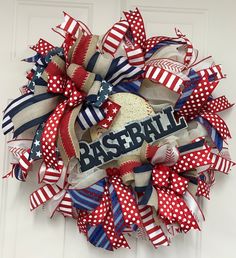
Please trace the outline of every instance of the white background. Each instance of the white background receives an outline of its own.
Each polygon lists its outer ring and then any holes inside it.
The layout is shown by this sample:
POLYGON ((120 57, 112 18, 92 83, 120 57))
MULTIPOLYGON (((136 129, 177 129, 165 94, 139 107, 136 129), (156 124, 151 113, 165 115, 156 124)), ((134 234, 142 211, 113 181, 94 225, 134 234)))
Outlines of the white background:
MULTIPOLYGON (((203 56, 213 55, 217 63, 221 63, 228 78, 221 82, 217 90, 217 94, 226 94, 232 102, 235 101, 236 89, 236 43, 236 2, 232 0, 144 0, 129 0, 125 1, 111 0, 12 0, 0 0, 0 56, 1 60, 0 69, 0 110, 2 110, 9 100, 19 95, 18 88, 25 83, 25 72, 28 66, 19 60, 33 53, 26 47, 35 43, 41 37, 55 44, 60 43, 61 38, 49 29, 63 21, 62 11, 65 11, 88 24, 94 34, 102 34, 115 22, 122 16, 122 10, 134 9, 137 5, 142 12, 145 22, 148 35, 174 35, 174 28, 177 27, 191 39, 194 44, 201 52, 203 56)), ((80 235, 74 222, 57 216, 51 220, 40 209, 33 213, 29 211, 28 195, 35 189, 32 176, 30 185, 10 180, 6 181, 0 180, 0 258, 52 258, 105 257, 130 257, 195 258, 236 258, 236 252, 236 215, 236 181, 235 168, 229 176, 219 175, 216 183, 211 192, 211 202, 205 201, 204 206, 206 221, 202 226, 202 233, 194 232, 174 239, 171 247, 161 248, 155 251, 149 244, 133 240, 129 241, 133 250, 119 250, 113 253, 107 252, 93 247, 87 243, 84 237, 80 235)), ((8 171, 8 166, 5 139, 0 133, 0 166, 2 174, 8 171)), ((233 136, 236 136, 236 127, 234 110, 223 113, 233 136)), ((232 156, 236 161, 236 146, 232 140, 230 145, 232 156)))

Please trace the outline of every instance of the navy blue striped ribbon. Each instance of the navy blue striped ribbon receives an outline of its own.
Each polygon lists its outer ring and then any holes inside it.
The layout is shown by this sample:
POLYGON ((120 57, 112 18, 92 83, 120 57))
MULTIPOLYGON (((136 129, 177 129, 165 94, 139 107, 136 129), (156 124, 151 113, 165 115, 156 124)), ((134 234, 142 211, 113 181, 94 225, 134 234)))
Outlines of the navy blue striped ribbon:
POLYGON ((193 93, 194 89, 198 86, 198 82, 200 81, 201 77, 192 69, 189 71, 188 78, 191 80, 186 83, 188 83, 184 89, 183 89, 182 93, 175 106, 175 110, 177 111, 180 110, 189 98, 192 93, 193 93))
POLYGON ((142 80, 136 80, 134 81, 122 82, 115 86, 112 90, 112 94, 118 93, 121 92, 138 93, 139 90, 141 86, 142 80))
POLYGON ((23 61, 31 63, 34 63, 38 61, 42 56, 41 54, 37 53, 37 54, 31 57, 25 58, 21 61, 23 61))
POLYGON ((119 57, 113 60, 105 78, 105 80, 113 84, 114 86, 120 83, 121 81, 125 80, 129 80, 136 77, 140 75, 144 72, 143 70, 137 67, 133 66, 130 65, 127 58, 125 57, 119 57))
POLYGON ((102 225, 94 226, 90 226, 89 224, 88 228, 88 232, 87 230, 88 238, 89 242, 95 246, 98 247, 108 250, 112 250, 112 246, 104 230, 102 225))
MULTIPOLYGON (((55 97, 55 95, 50 93, 45 93, 38 95, 34 96, 32 93, 28 93, 16 99, 9 104, 5 110, 2 127, 4 132, 4 134, 6 134, 14 129, 14 126, 10 126, 8 130, 5 129, 9 127, 9 126, 12 122, 12 118, 17 115, 17 114, 23 110, 28 108, 33 104, 45 101, 46 100, 55 97)), ((33 120, 31 120, 21 126, 14 131, 14 137, 16 137, 21 133, 28 129, 45 122, 51 113, 51 110, 49 113, 43 114, 37 118, 33 120)))
POLYGON ((19 164, 16 164, 13 169, 13 172, 16 179, 20 181, 25 181, 23 174, 23 173, 22 169, 21 169, 19 164))
POLYGON ((109 191, 111 200, 113 216, 114 222, 115 230, 118 235, 122 234, 123 231, 125 227, 125 222, 123 218, 123 215, 120 203, 119 202, 118 197, 115 190, 113 185, 111 184, 109 187, 109 191))
MULTIPOLYGON (((151 178, 150 176, 150 181, 146 184, 148 185, 139 186, 135 186, 135 191, 138 193, 144 193, 142 197, 140 198, 139 199, 139 204, 142 205, 146 205, 148 202, 152 194, 153 188, 151 184, 151 178)), ((150 164, 144 164, 134 168, 133 170, 135 174, 135 177, 140 176, 138 177, 142 177, 142 174, 147 173, 152 173, 153 165, 149 163, 150 164)))
POLYGON ((158 43, 151 49, 146 53, 145 58, 146 60, 150 58, 156 51, 163 47, 175 44, 184 44, 180 41, 176 41, 168 40, 164 40, 166 41, 162 41, 158 43))
MULTIPOLYGON (((18 102, 19 104, 13 107, 13 105, 11 105, 13 108, 11 110, 7 109, 6 114, 5 112, 4 117, 8 115, 8 116, 13 117, 18 113, 24 109, 32 105, 33 104, 43 101, 47 99, 54 98, 55 96, 54 94, 48 93, 42 93, 44 94, 37 95, 30 98, 25 98, 26 100, 22 102, 18 102)), ((29 94, 31 94, 30 92, 29 94)))
POLYGON ((197 121, 203 125, 206 129, 208 133, 208 134, 214 143, 216 147, 217 147, 219 151, 221 151, 223 147, 223 140, 219 133, 217 131, 207 120, 200 116, 199 115, 196 119, 197 121))
POLYGON ((87 188, 78 190, 76 189, 69 189, 68 192, 70 195, 72 200, 73 206, 77 208, 78 209, 86 211, 91 211, 95 209, 100 203, 103 196, 105 184, 106 184, 106 180, 105 178, 98 181, 98 182, 91 186, 87 188))
POLYGON ((14 112, 14 110, 17 110, 19 106, 24 105, 24 103, 28 102, 33 96, 33 93, 28 93, 19 97, 14 100, 9 104, 7 106, 5 110, 4 109, 4 114, 2 124, 2 128, 5 135, 14 129, 14 126, 12 122, 12 117, 11 112, 14 112))
POLYGON ((97 123, 105 118, 105 114, 103 110, 99 108, 91 106, 88 106, 80 112, 78 116, 77 121, 82 130, 85 130, 97 124, 97 123))

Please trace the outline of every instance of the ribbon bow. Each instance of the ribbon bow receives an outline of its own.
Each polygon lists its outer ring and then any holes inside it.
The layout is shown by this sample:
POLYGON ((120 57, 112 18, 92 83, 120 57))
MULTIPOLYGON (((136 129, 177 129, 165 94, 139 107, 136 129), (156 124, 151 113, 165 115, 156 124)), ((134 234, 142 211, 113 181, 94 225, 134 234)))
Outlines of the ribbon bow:
MULTIPOLYGON (((102 81, 101 77, 93 73, 86 71, 84 67, 91 57, 91 53, 95 52, 97 37, 95 36, 83 36, 81 34, 74 44, 74 48, 71 54, 67 53, 70 58, 68 58, 69 65, 62 58, 57 55, 52 57, 51 61, 46 68, 42 76, 48 83, 48 91, 53 93, 62 94, 68 98, 58 105, 47 121, 42 136, 42 148, 43 158, 46 164, 47 168, 51 167, 59 169, 56 152, 56 144, 57 138, 59 147, 61 153, 65 153, 62 156, 66 166, 73 157, 79 158, 79 145, 76 140, 74 124, 75 126, 75 121, 80 111, 85 94, 89 94, 88 98, 93 99, 99 91, 102 81), (69 105, 70 109, 67 108, 69 105)), ((100 105, 107 99, 105 98, 100 103, 100 105)))
MULTIPOLYGON (((141 220, 137 206, 134 198, 131 189, 123 184, 119 176, 119 170, 115 168, 114 169, 110 168, 103 172, 105 177, 85 188, 79 189, 77 185, 73 189, 69 189, 70 194, 75 208, 79 210, 78 224, 80 231, 84 233, 92 244, 98 247, 102 247, 108 250, 112 250, 121 247, 129 247, 127 242, 123 234, 124 229, 132 227, 133 228, 141 226, 141 220)), ((93 178, 96 177, 93 173, 93 178)), ((102 174, 99 170, 98 173, 102 174)), ((87 176, 86 180, 89 181, 87 176)))
POLYGON ((76 84, 67 78, 63 78, 62 76, 54 75, 55 76, 50 75, 49 77, 48 86, 48 92, 50 92, 60 94, 64 94, 68 99, 68 105, 71 107, 75 107, 82 103, 85 94, 77 89, 76 84))
POLYGON ((145 145, 145 152, 146 154, 145 159, 151 163, 143 164, 138 167, 134 168, 135 178, 135 191, 140 195, 139 202, 140 205, 150 205, 155 207, 161 218, 166 224, 176 222, 180 225, 180 228, 186 232, 192 228, 199 228, 195 219, 182 197, 186 193, 188 185, 188 180, 180 176, 170 168, 179 160, 179 152, 176 147, 166 144, 158 148, 158 146, 153 146, 145 145))

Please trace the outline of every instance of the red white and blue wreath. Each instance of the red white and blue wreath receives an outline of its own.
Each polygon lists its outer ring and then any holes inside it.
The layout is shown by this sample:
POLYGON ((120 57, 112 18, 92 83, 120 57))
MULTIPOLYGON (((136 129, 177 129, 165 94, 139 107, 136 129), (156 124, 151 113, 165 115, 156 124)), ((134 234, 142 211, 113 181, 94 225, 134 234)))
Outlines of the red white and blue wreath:
POLYGON ((31 164, 39 159, 41 163, 38 173, 39 188, 30 195, 30 210, 43 206, 52 215, 59 213, 76 221, 79 231, 84 234, 89 242, 95 246, 110 250, 129 246, 125 237, 127 235, 149 240, 155 248, 169 245, 172 237, 179 233, 185 233, 192 229, 199 229, 199 223, 205 218, 197 201, 203 196, 208 199, 210 190, 215 181, 215 171, 227 174, 235 163, 231 161, 225 143, 230 134, 227 126, 218 113, 233 106, 225 96, 213 97, 213 91, 225 76, 221 70, 221 66, 214 63, 211 57, 200 59, 197 51, 187 37, 176 29, 176 37, 160 36, 147 37, 141 13, 137 10, 123 13, 125 18, 116 23, 102 36, 93 35, 85 24, 64 13, 65 21, 54 29, 63 39, 62 46, 56 47, 41 38, 32 48, 37 54, 23 60, 34 64, 33 68, 27 73, 28 85, 21 88, 21 96, 11 102, 5 109, 2 127, 5 134, 13 133, 13 139, 8 142, 12 169, 5 177, 12 176, 21 181, 27 182, 27 175, 33 173, 31 164), (24 134, 29 130, 34 131, 34 139, 24 139, 24 134))

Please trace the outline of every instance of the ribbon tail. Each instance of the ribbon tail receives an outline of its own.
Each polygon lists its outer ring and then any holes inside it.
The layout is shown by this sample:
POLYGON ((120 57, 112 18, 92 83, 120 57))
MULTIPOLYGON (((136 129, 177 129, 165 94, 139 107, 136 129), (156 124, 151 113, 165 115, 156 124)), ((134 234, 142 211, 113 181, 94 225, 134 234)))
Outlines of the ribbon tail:
POLYGON ((147 205, 139 205, 139 210, 141 217, 143 225, 148 236, 154 247, 157 248, 162 245, 165 246, 169 245, 169 243, 168 239, 165 235, 161 227, 157 225, 153 217, 153 211, 151 207, 147 205))

